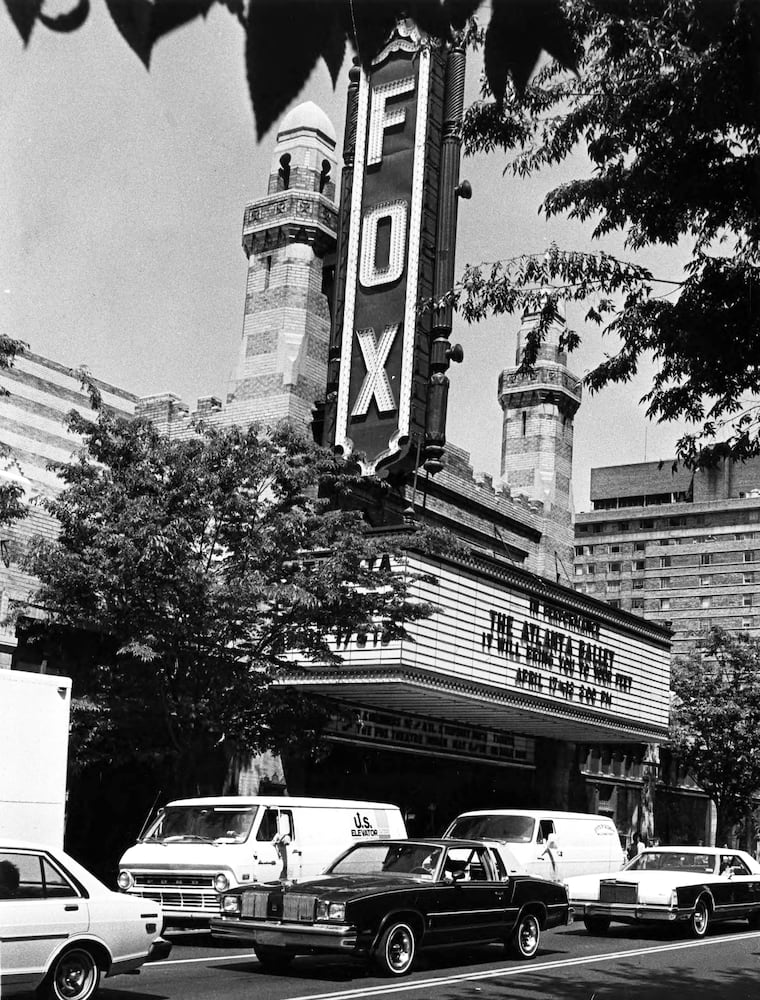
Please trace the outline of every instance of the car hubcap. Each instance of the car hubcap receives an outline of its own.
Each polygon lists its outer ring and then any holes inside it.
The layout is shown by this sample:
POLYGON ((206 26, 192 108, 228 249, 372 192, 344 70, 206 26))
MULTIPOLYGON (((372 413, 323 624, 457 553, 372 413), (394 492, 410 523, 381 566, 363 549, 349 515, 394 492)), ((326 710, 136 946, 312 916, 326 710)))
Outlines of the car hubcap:
POLYGON ((529 955, 535 951, 538 945, 538 928, 535 919, 531 918, 523 922, 520 928, 519 935, 520 948, 523 953, 529 955))
POLYGON ((707 921, 707 912, 704 905, 700 905, 695 912, 694 919, 694 926, 697 933, 703 933, 706 927, 707 921))
POLYGON ((86 996, 93 980, 94 970, 87 957, 80 954, 74 954, 61 961, 56 978, 57 991, 59 995, 67 1000, 75 1000, 80 997, 86 996))
POLYGON ((388 960, 389 964, 394 971, 401 971, 407 968, 412 959, 414 946, 412 937, 409 931, 405 928, 398 928, 390 937, 388 941, 387 952, 388 960))

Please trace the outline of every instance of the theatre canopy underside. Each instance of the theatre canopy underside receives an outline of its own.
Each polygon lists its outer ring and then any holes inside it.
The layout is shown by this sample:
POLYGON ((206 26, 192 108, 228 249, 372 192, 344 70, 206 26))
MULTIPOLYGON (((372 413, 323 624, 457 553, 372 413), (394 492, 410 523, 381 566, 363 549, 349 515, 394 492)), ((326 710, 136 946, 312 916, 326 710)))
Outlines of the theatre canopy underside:
POLYGON ((409 625, 409 639, 386 641, 381 623, 368 635, 334 635, 334 646, 342 658, 341 664, 296 666, 281 683, 349 705, 414 717, 443 720, 500 731, 574 742, 660 742, 667 735, 670 679, 670 634, 667 629, 525 572, 476 559, 462 563, 411 555, 398 570, 414 577, 427 573, 435 579, 414 582, 413 593, 437 609, 430 618, 409 625))

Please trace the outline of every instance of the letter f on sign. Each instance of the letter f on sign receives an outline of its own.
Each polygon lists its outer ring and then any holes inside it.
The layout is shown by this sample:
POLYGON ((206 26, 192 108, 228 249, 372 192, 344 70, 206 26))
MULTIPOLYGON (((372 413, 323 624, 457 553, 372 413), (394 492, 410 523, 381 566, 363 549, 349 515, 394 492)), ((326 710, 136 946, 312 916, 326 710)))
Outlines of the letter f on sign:
POLYGON ((367 167, 382 162, 383 144, 384 134, 387 129, 404 125, 406 118, 406 110, 405 106, 388 107, 388 101, 392 99, 415 89, 415 77, 407 77, 372 88, 369 127, 367 157, 367 167))
POLYGON ((368 328, 356 332, 366 369, 366 374, 352 410, 352 417, 366 416, 371 401, 374 395, 380 413, 387 413, 396 409, 393 392, 385 369, 385 365, 400 324, 396 323, 385 327, 379 341, 376 341, 374 328, 368 328))

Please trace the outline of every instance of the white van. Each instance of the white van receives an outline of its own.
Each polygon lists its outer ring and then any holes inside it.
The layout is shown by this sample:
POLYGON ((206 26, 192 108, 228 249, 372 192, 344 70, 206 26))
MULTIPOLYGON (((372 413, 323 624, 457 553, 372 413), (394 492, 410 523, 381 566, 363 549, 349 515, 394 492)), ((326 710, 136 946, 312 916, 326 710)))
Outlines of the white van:
POLYGON ((219 912, 221 894, 235 886, 284 879, 293 881, 321 873, 339 854, 359 839, 406 837, 406 829, 399 808, 390 804, 345 800, 268 796, 223 796, 172 801, 162 808, 136 844, 122 856, 117 885, 125 892, 144 896, 160 903, 168 925, 202 925, 219 912))
MULTIPOLYGON (((460 815, 451 823, 444 836, 485 839, 506 845, 522 870, 532 875, 558 880, 579 874, 609 873, 619 870, 624 865, 625 857, 614 822, 606 816, 546 810, 495 809, 466 812, 460 815)), ((504 862, 510 867, 508 854, 504 862)))

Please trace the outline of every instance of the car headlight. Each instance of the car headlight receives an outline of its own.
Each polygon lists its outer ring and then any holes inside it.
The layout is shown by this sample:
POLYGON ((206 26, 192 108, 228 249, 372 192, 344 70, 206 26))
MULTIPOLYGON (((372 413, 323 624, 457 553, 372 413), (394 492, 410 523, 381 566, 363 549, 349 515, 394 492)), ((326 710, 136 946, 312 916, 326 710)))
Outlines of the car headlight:
POLYGON ((120 870, 117 879, 117 883, 120 890, 125 891, 129 890, 135 883, 135 879, 131 872, 124 870, 120 870))
POLYGON ((222 897, 221 910, 223 914, 239 916, 241 912, 241 895, 226 895, 222 897))
POLYGON ((316 919, 328 921, 345 921, 345 903, 337 903, 326 901, 318 901, 316 911, 316 919))
POLYGON ((222 893, 230 888, 230 882, 226 875, 222 873, 220 873, 215 876, 213 884, 216 891, 222 893))

